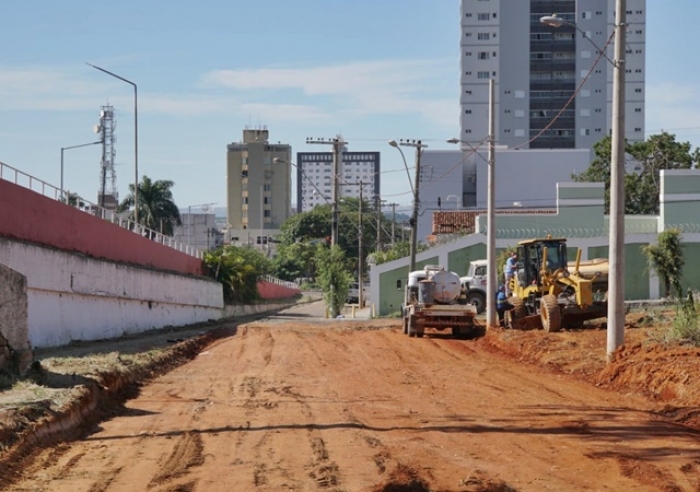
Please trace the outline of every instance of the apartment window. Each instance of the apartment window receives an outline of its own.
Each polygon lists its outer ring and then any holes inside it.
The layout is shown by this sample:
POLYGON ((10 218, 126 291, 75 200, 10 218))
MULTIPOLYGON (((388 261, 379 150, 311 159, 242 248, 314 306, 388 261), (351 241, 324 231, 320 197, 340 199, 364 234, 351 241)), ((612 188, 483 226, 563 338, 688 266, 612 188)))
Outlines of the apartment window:
POLYGON ((465 114, 472 114, 472 110, 471 110, 467 109, 469 110, 465 110, 465 114))
POLYGON ((584 128, 580 130, 580 135, 583 136, 589 136, 590 134, 590 129, 584 128))
POLYGON ((517 137, 524 137, 525 135, 525 130, 523 129, 516 129, 514 132, 514 136, 517 137))
POLYGON ((467 71, 466 73, 465 71, 465 75, 470 76, 472 75, 472 72, 471 71, 467 71))
POLYGON ((581 13, 582 19, 584 19, 585 20, 593 18, 590 11, 584 11, 581 13))
POLYGON ((465 52, 465 56, 469 57, 473 55, 472 54, 471 52, 465 52))
POLYGON ((642 110, 641 108, 635 108, 635 112, 639 113, 643 111, 642 110))
POLYGON ((637 132, 641 132, 642 130, 642 129, 638 127, 633 131, 637 132))
POLYGON ((580 97, 590 97, 590 90, 586 89, 584 89, 580 91, 580 97))
POLYGON ((478 16, 478 21, 488 21, 490 18, 490 14, 486 13, 479 13, 478 16))
POLYGON ((487 52, 479 52, 478 54, 478 58, 481 60, 485 60, 489 59, 489 53, 487 52))
POLYGON ((580 114, 583 117, 589 117, 590 115, 590 110, 588 109, 581 109, 580 114))
POLYGON ((507 109, 503 111, 505 112, 504 113, 506 114, 510 114, 511 112, 511 110, 507 109))
POLYGON ((490 38, 490 34, 488 33, 478 33, 478 40, 489 40, 490 38))
POLYGON ((472 14, 471 13, 467 13, 464 15, 468 18, 471 18, 472 16, 472 14))
POLYGON ((517 109, 519 110, 515 110, 515 117, 524 117, 525 115, 525 111, 521 109, 517 109))
POLYGON ((514 96, 515 94, 515 98, 524 98, 525 96, 525 91, 520 90, 516 90, 514 96))
POLYGON ((603 111, 599 108, 597 108, 593 111, 595 111, 595 113, 600 113, 603 111))
POLYGON ((465 133, 469 134, 473 131, 471 129, 467 129, 466 128, 465 133))
POLYGON ((480 79, 488 79, 489 77, 489 72, 487 71, 481 71, 477 72, 477 78, 480 79))
POLYGON ((642 89, 640 88, 636 88, 635 91, 635 93, 641 93, 642 91, 642 89))

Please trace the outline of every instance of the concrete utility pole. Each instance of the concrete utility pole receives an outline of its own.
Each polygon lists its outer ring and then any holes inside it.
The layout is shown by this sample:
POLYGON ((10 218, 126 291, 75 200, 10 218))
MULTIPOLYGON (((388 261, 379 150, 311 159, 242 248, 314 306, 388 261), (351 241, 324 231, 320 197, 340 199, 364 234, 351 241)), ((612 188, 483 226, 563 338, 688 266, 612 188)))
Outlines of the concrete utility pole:
POLYGON ((408 174, 408 168, 406 160, 400 146, 416 147, 415 161, 416 159, 415 174, 415 179, 411 187, 413 194, 413 210, 410 222, 411 231, 410 258, 409 272, 415 271, 416 263, 417 235, 417 224, 419 208, 419 199, 420 177, 421 171, 420 162, 422 151, 428 145, 422 144, 421 140, 416 140, 406 141, 402 140, 398 143, 394 140, 387 142, 393 147, 397 148, 401 154, 407 172, 408 174))
POLYGON ((496 311, 495 307, 496 293, 496 282, 497 278, 496 265, 495 228, 495 82, 492 78, 489 83, 489 134, 488 139, 489 143, 488 152, 487 213, 487 300, 486 304, 487 310, 487 329, 496 325, 496 311))
POLYGON ((358 300, 359 308, 362 309, 363 305, 363 288, 364 284, 363 279, 363 257, 362 255, 363 251, 362 247, 363 237, 362 219, 363 197, 363 187, 364 183, 360 180, 359 184, 360 188, 359 195, 358 220, 358 300))
POLYGON ((381 221, 382 213, 382 201, 380 196, 376 194, 375 199, 375 204, 377 227, 376 225, 377 232, 376 247, 376 251, 379 252, 383 251, 382 232, 382 225, 381 221))
POLYGON ((624 261, 625 233, 624 228, 625 214, 625 189, 624 185, 625 173, 624 163, 625 159, 625 82, 626 0, 616 0, 616 8, 614 58, 612 120, 610 206, 610 278, 608 294, 607 357, 611 362, 613 352, 624 343, 624 321, 625 317, 624 302, 624 261))
POLYGON ((332 219, 331 242, 332 246, 337 245, 338 241, 338 222, 339 182, 339 174, 342 161, 342 150, 348 142, 344 141, 340 135, 332 139, 311 139, 307 138, 306 144, 319 144, 332 145, 333 149, 333 165, 332 188, 332 219))
POLYGON ((396 243, 396 208, 397 204, 396 203, 392 203, 392 224, 391 228, 392 238, 392 247, 395 247, 396 243))

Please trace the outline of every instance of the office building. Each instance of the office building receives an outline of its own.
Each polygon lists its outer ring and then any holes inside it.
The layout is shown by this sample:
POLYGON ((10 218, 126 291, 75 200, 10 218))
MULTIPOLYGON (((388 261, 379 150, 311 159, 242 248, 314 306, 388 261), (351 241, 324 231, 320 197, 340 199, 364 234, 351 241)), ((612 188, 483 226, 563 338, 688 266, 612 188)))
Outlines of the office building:
POLYGON ((227 168, 226 179, 227 201, 227 222, 228 238, 232 243, 263 244, 268 242, 262 238, 273 235, 291 214, 291 146, 287 144, 269 142, 269 134, 266 128, 254 129, 244 128, 242 142, 232 143, 227 146, 227 168), (275 158, 281 159, 284 163, 273 163, 275 158))
MULTIPOLYGON (((496 127, 496 143, 511 148, 539 149, 546 148, 557 149, 590 148, 611 132, 612 94, 614 44, 615 0, 461 0, 461 63, 461 139, 470 143, 482 141, 489 135, 489 79, 495 79, 496 127), (553 14, 564 20, 565 24, 557 28, 542 24, 539 18, 553 14)), ((646 0, 627 0, 626 69, 625 138, 630 141, 644 141, 646 0)))
MULTIPOLYGON (((317 205, 331 203, 333 182, 333 152, 297 152, 297 212, 309 211, 317 205)), ((339 197, 348 197, 359 198, 360 192, 360 183, 362 183, 363 200, 373 201, 380 193, 380 152, 353 152, 343 151, 339 168, 339 197)))

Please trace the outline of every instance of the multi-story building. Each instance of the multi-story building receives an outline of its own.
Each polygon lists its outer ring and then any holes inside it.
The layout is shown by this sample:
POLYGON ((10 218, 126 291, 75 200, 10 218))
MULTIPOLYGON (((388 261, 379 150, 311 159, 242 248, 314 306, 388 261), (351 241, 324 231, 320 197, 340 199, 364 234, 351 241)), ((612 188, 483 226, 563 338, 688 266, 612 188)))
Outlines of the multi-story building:
MULTIPOLYGON (((297 152, 297 211, 302 212, 310 210, 316 205, 329 203, 332 197, 333 152, 297 152)), ((360 183, 362 183, 363 199, 371 201, 380 195, 380 152, 354 152, 342 151, 339 166, 339 197, 350 197, 359 198, 360 192, 360 183)))
MULTIPOLYGON (((495 80, 496 142, 511 148, 548 149, 590 148, 611 131, 615 0, 461 0, 461 141, 478 142, 488 136, 489 80, 495 80), (560 28, 551 27, 540 22, 541 17, 553 14, 565 21, 560 28)), ((631 141, 644 141, 645 37, 646 0, 627 0, 627 18, 625 68, 625 138, 631 141)))
POLYGON ((226 179, 227 201, 227 225, 229 241, 251 244, 267 244, 267 236, 275 235, 281 224, 289 218, 291 211, 291 145, 281 143, 273 144, 268 141, 268 129, 253 129, 245 128, 243 132, 243 141, 227 145, 227 172, 226 179), (273 162, 277 157, 281 162, 273 162))

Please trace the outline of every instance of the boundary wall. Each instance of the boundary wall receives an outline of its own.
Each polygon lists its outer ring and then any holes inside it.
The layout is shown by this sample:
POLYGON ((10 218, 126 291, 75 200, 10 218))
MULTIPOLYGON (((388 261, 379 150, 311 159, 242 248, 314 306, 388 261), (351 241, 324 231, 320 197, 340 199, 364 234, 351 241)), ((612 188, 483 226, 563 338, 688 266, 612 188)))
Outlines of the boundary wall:
POLYGON ((104 259, 186 274, 201 275, 205 274, 205 266, 201 260, 154 241, 121 227, 6 180, 0 179, 0 235, 47 246, 69 252, 73 252, 104 259))
POLYGON ((75 340, 92 340, 119 337, 125 335, 168 326, 179 326, 221 318, 223 305, 222 284, 208 278, 146 269, 137 266, 103 260, 0 237, 0 263, 24 275, 27 281, 28 325, 29 339, 34 348, 65 345, 75 340))

